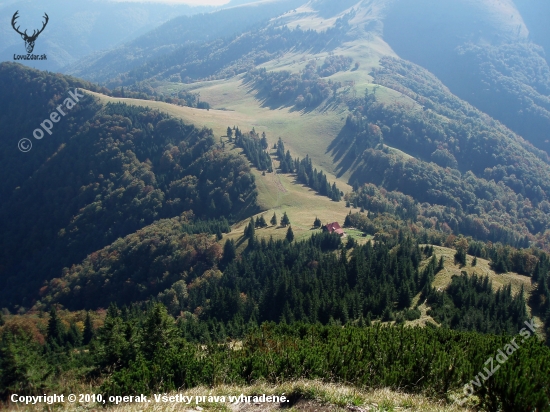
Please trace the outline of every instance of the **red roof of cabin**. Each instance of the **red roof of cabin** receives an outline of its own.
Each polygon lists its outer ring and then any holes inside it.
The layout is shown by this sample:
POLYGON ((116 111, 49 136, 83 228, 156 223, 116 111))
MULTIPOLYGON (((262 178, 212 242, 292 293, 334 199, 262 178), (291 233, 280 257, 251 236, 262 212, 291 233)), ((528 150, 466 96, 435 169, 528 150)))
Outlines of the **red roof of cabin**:
POLYGON ((326 230, 330 233, 336 233, 343 236, 344 232, 336 221, 332 223, 328 224, 325 226, 326 230))

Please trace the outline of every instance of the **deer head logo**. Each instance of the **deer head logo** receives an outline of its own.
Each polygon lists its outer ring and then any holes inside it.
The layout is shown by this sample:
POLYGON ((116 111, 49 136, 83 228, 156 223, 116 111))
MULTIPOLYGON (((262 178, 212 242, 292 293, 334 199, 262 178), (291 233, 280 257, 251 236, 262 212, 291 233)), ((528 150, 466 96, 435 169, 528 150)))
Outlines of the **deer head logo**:
POLYGON ((44 30, 49 20, 49 16, 45 13, 44 17, 45 21, 44 20, 43 27, 39 30, 34 30, 31 36, 27 35, 27 29, 23 33, 19 29, 20 25, 16 27, 16 21, 18 17, 18 11, 12 16, 12 26, 17 33, 21 35, 21 36, 25 42, 25 46, 28 54, 32 53, 34 48, 35 42, 40 33, 44 30))

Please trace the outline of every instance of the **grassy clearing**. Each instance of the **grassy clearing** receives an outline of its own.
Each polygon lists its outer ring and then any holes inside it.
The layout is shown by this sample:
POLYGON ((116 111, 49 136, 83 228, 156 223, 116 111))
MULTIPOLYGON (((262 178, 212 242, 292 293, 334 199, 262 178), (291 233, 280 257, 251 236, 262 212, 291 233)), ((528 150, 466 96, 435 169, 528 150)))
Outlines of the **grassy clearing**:
MULTIPOLYGON (((468 254, 466 266, 462 267, 454 263, 455 249, 438 246, 434 246, 434 253, 438 260, 442 255, 444 259, 444 268, 435 277, 432 286, 439 290, 445 289, 451 282, 454 275, 459 276, 463 270, 470 275, 475 274, 479 276, 488 276, 491 281, 495 291, 510 284, 512 289, 513 294, 518 294, 523 286, 526 301, 528 302, 530 295, 534 289, 530 278, 514 272, 510 272, 501 274, 497 273, 490 268, 490 261, 478 257, 476 266, 472 266, 473 257, 468 254)), ((430 308, 423 303, 419 307, 422 313, 421 319, 406 323, 412 325, 419 324, 423 325, 427 322, 438 323, 425 313, 430 308)), ((537 333, 541 339, 545 340, 546 336, 544 332, 543 321, 538 316, 533 316, 537 329, 537 333)), ((412 307, 419 303, 420 294, 413 299, 412 307)), ((527 305, 528 316, 532 316, 531 308, 527 305)), ((421 266, 427 264, 428 260, 425 260, 421 266)))
POLYGON ((520 292, 522 285, 526 293, 532 292, 532 286, 529 278, 513 272, 498 274, 491 269, 489 260, 478 258, 476 266, 472 267, 473 256, 467 255, 467 264, 464 268, 454 263, 454 258, 455 250, 448 248, 438 246, 434 246, 434 252, 438 260, 442 255, 444 258, 445 265, 444 269, 437 274, 433 283, 433 287, 440 289, 446 288, 450 283, 453 275, 460 275, 461 271, 465 271, 469 274, 476 274, 479 276, 488 276, 492 282, 494 290, 496 290, 501 287, 511 284, 513 293, 515 294, 520 292))
MULTIPOLYGON (((312 233, 320 232, 320 229, 313 229, 313 222, 317 216, 324 224, 336 221, 342 225, 348 210, 345 206, 345 202, 334 202, 324 196, 319 195, 311 189, 302 185, 294 183, 295 177, 291 175, 275 173, 268 173, 264 176, 256 170, 252 170, 255 175, 259 194, 258 203, 264 211, 254 216, 255 218, 263 214, 268 224, 274 213, 279 221, 285 211, 289 217, 294 235, 297 241, 310 237, 312 233)), ((261 238, 267 238, 271 236, 275 239, 285 239, 287 228, 271 225, 262 229, 256 229, 256 237, 261 238)), ((246 219, 232 226, 232 232, 224 236, 223 242, 227 239, 233 239, 238 244, 242 243, 244 230, 250 219, 246 219)))
MULTIPOLYGON (((242 75, 225 80, 206 81, 190 84, 163 82, 156 84, 157 91, 168 95, 184 90, 200 93, 201 100, 209 102, 214 109, 204 110, 182 107, 160 102, 121 98, 112 98, 94 93, 103 102, 125 102, 130 104, 155 108, 199 127, 206 126, 213 129, 215 136, 224 136, 228 126, 238 126, 243 130, 250 130, 254 127, 259 132, 265 132, 271 146, 281 137, 293 156, 302 158, 309 154, 314 166, 328 175, 330 181, 336 181, 344 192, 352 189, 346 184, 352 169, 337 177, 337 166, 329 149, 330 145, 341 131, 349 111, 344 104, 337 105, 329 100, 314 110, 295 110, 287 106, 270 106, 256 97, 256 92, 242 81, 242 75)), ((412 100, 392 90, 372 84, 371 70, 379 66, 380 57, 387 55, 395 56, 395 52, 375 33, 364 28, 382 16, 382 6, 372 5, 368 8, 361 7, 352 22, 354 29, 349 32, 350 40, 330 50, 334 54, 348 56, 359 64, 359 68, 339 72, 327 78, 347 84, 337 92, 349 96, 362 96, 367 88, 376 88, 378 98, 385 103, 400 102, 413 105, 412 100)), ((352 8, 351 2, 348 8, 329 18, 319 16, 308 4, 279 17, 281 23, 293 27, 299 24, 306 30, 311 25, 326 28, 334 25, 336 20, 352 8)), ((292 50, 259 66, 271 70, 289 70, 295 73, 302 69, 309 60, 315 59, 320 65, 329 54, 329 49, 318 53, 309 51, 299 52, 292 50)))
POLYGON ((257 132, 265 132, 270 146, 274 145, 280 136, 290 151, 293 157, 304 157, 309 154, 314 161, 314 166, 328 174, 331 181, 337 180, 339 185, 344 192, 351 189, 345 177, 338 179, 334 176, 334 166, 331 156, 327 151, 330 143, 343 127, 348 110, 342 109, 333 110, 322 113, 304 113, 283 108, 274 110, 262 106, 252 94, 249 95, 247 86, 242 84, 240 80, 232 80, 225 82, 217 82, 204 88, 200 89, 201 99, 208 101, 215 107, 221 107, 225 110, 204 110, 173 105, 168 103, 125 98, 113 98, 96 93, 88 92, 99 98, 103 103, 112 102, 124 102, 129 104, 157 109, 198 127, 204 126, 212 128, 216 137, 225 136, 227 127, 237 126, 242 130, 250 130, 254 127, 257 132))
MULTIPOLYGON (((268 173, 264 176, 257 170, 253 168, 259 193, 258 202, 268 222, 275 212, 279 219, 286 210, 289 217, 296 240, 305 239, 313 233, 312 227, 315 217, 319 217, 324 224, 336 221, 342 225, 346 215, 349 211, 345 206, 345 202, 334 202, 303 185, 295 182, 295 176, 290 174, 268 173)), ((236 124, 243 128, 248 127, 255 127, 258 132, 266 127, 255 123, 252 117, 244 114, 227 110, 203 110, 177 106, 161 102, 147 101, 136 99, 114 98, 89 92, 99 98, 103 103, 112 102, 124 102, 128 104, 151 107, 160 110, 197 126, 203 126, 212 127, 218 136, 224 134, 228 125, 236 124)), ((256 231, 258 237, 281 239, 287 234, 285 228, 271 226, 256 231)), ((233 231, 224 238, 234 239, 237 243, 241 240, 248 218, 234 225, 233 231)), ((345 192, 350 190, 349 186, 340 180, 336 182, 340 190, 345 192)), ((226 150, 240 153, 241 149, 227 143, 226 150)), ((292 123, 297 127, 304 122, 288 122, 284 123, 289 127, 292 123)), ((272 132, 268 137, 270 145, 275 142, 272 132)), ((357 240, 361 243, 368 240, 357 234, 357 240)), ((224 87, 225 83, 220 81, 215 87, 224 87)), ((281 127, 285 126, 282 121, 284 116, 280 114, 281 127)), ((308 120, 313 122, 315 116, 309 115, 308 120)), ((328 176, 331 182, 337 180, 332 176, 328 176)), ((322 122, 318 121, 316 127, 322 127, 322 122)), ((278 124, 275 120, 271 119, 272 124, 278 124)), ((294 116, 300 116, 296 113, 290 114, 294 116)))
MULTIPOLYGON (((224 385, 212 388, 199 387, 179 392, 181 396, 193 396, 192 401, 189 405, 178 403, 157 403, 151 395, 149 403, 129 403, 108 408, 114 412, 147 412, 196 411, 200 410, 225 412, 270 411, 278 410, 319 412, 346 411, 396 411, 453 412, 466 412, 470 410, 453 405, 446 405, 443 401, 431 399, 421 395, 413 395, 387 389, 368 390, 337 384, 324 383, 319 381, 311 381, 301 380, 292 382, 275 385, 260 383, 245 387, 224 385), (245 396, 280 396, 284 395, 291 401, 284 404, 274 403, 249 403, 231 404, 227 398, 225 403, 203 402, 197 405, 196 396, 240 396, 241 394, 245 396)), ((71 404, 67 402, 54 409, 61 411, 90 411, 103 409, 95 404, 71 404)), ((45 410, 42 404, 23 408, 12 407, 7 410, 24 410, 32 412, 45 410)))

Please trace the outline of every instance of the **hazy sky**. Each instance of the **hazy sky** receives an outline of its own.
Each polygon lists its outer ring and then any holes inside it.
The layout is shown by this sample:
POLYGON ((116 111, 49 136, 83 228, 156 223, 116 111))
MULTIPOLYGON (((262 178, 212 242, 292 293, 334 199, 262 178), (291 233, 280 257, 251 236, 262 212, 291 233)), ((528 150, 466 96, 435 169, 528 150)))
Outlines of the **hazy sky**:
POLYGON ((230 0, 115 0, 118 1, 143 2, 152 2, 170 4, 184 4, 198 6, 218 6, 223 5, 229 3, 230 0))

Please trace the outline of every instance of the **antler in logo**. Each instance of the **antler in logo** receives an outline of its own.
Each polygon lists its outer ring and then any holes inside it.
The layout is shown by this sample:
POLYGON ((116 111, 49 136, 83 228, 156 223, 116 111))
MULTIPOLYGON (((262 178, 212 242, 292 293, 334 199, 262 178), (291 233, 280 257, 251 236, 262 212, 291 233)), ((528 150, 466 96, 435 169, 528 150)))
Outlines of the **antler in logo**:
POLYGON ((35 42, 40 33, 44 30, 49 20, 49 18, 47 14, 44 15, 45 20, 42 27, 39 31, 34 30, 32 35, 30 36, 27 35, 27 29, 24 33, 19 30, 20 25, 16 27, 16 21, 18 17, 18 11, 12 16, 12 26, 17 33, 21 35, 21 36, 25 42, 26 49, 29 54, 33 52, 35 42))

